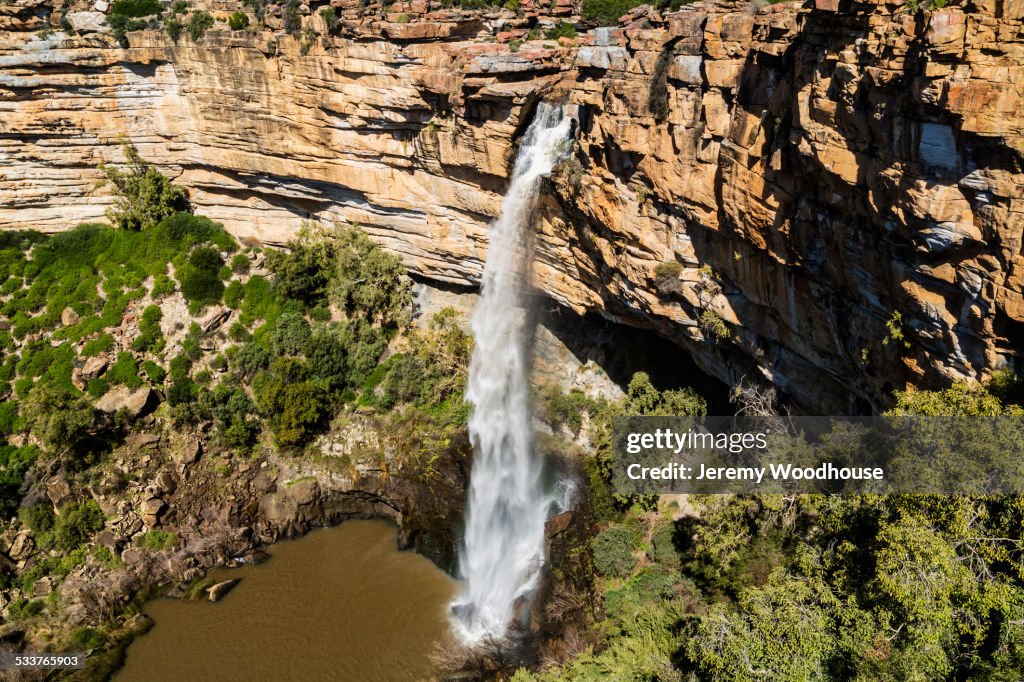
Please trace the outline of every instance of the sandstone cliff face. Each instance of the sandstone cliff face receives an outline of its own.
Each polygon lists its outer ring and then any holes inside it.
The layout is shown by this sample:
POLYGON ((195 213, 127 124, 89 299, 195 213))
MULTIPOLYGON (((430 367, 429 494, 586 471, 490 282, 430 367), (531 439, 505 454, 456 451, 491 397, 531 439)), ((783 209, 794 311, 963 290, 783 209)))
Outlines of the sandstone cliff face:
MULTIPOLYGON (((457 14, 408 4, 406 17, 343 11, 340 35, 295 39, 278 31, 230 32, 220 23, 197 43, 151 31, 131 33, 127 50, 102 33, 35 35, 63 10, 41 0, 19 0, 0 9, 0 227, 58 229, 101 217, 111 198, 97 183, 99 161, 118 161, 121 135, 188 188, 196 207, 236 233, 280 244, 307 219, 356 221, 425 279, 473 286, 486 254, 486 226, 498 210, 517 140, 541 97, 564 101, 579 123, 573 158, 558 169, 542 202, 535 269, 538 290, 567 306, 656 331, 678 342, 707 371, 729 382, 762 377, 779 384, 800 410, 824 413, 878 409, 894 387, 982 378, 995 367, 1017 365, 1024 310, 1021 279, 1024 3, 987 0, 914 15, 882 2, 840 3, 831 11, 786 3, 755 10, 743 3, 698 3, 666 15, 639 9, 618 29, 598 29, 575 41, 533 40, 515 50, 508 44, 533 20, 507 12, 457 14)), ((304 21, 312 31, 327 32, 316 12, 304 21)))

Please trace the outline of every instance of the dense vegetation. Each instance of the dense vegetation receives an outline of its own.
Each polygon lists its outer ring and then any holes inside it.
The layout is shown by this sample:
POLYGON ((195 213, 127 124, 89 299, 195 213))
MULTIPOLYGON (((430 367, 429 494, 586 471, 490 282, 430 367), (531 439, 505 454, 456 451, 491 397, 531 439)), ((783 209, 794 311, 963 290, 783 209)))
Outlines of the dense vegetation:
MULTIPOLYGON (((675 505, 639 500, 621 512, 623 500, 601 506, 605 519, 590 546, 600 599, 599 621, 568 663, 538 675, 520 670, 515 680, 672 679, 797 680, 1018 679, 1024 667, 1024 556, 1021 552, 1024 506, 1021 498, 923 495, 699 496, 690 500, 699 515, 681 515, 675 505)), ((945 391, 901 393, 892 414, 961 415, 1020 414, 1020 409, 1003 401, 1020 397, 1019 382, 1001 377, 986 390, 959 385, 945 391)), ((637 391, 632 390, 626 409, 637 410, 637 391)))
MULTIPOLYGON (((211 462, 221 453, 246 458, 259 443, 286 456, 302 456, 312 440, 345 414, 379 415, 409 446, 409 457, 436 454, 418 442, 464 428, 466 412, 462 397, 470 344, 456 312, 442 309, 420 328, 410 328, 413 313, 410 283, 398 260, 382 251, 356 227, 308 225, 284 251, 241 245, 218 224, 180 209, 189 207, 185 194, 128 146, 125 169, 104 169, 118 196, 109 218, 122 228, 90 223, 51 237, 33 232, 0 234, 0 429, 6 441, 0 448, 0 516, 31 532, 33 557, 23 571, 0 567, 0 588, 16 591, 8 616, 20 620, 58 611, 57 598, 34 598, 36 582, 45 579, 57 584, 85 563, 116 567, 120 559, 93 538, 108 520, 84 489, 75 489, 58 505, 27 494, 30 470, 63 471, 89 479, 134 430, 142 412, 129 410, 123 396, 150 391, 147 410, 157 419, 143 428, 205 433, 211 462), (117 393, 123 397, 100 410, 101 401, 117 393)), ((174 533, 151 528, 133 539, 137 548, 162 552, 178 545, 174 533)))

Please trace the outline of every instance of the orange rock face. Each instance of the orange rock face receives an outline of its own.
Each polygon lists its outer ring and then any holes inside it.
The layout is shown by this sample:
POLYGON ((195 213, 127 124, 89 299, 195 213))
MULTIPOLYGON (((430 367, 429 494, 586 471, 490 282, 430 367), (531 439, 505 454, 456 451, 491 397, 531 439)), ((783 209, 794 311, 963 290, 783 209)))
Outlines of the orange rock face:
MULTIPOLYGON (((336 34, 294 38, 279 31, 231 32, 219 23, 197 43, 154 31, 132 33, 124 50, 106 33, 36 35, 47 23, 48 0, 20 0, 0 9, 0 228, 58 230, 102 217, 111 197, 96 187, 98 162, 119 160, 118 138, 126 134, 144 155, 186 187, 196 208, 241 235, 281 244, 307 219, 355 221, 426 279, 459 284, 475 284, 487 249, 487 225, 498 210, 517 141, 539 98, 560 99, 578 122, 573 154, 548 183, 538 216, 535 286, 563 305, 657 331, 675 341, 711 373, 730 382, 758 377, 774 381, 802 411, 824 413, 876 410, 909 381, 936 386, 958 379, 979 380, 1000 366, 1018 367, 1024 328, 1022 261, 1024 162, 1024 43, 1018 2, 972 11, 950 7, 913 16, 877 2, 782 3, 754 10, 745 3, 697 3, 666 15, 641 7, 622 18, 623 27, 592 30, 576 40, 527 40, 524 11, 443 12, 437 3, 411 2, 378 15, 344 2, 336 34), (895 312, 910 348, 891 340, 895 312), (677 261, 670 283, 659 282, 657 267, 677 261), (709 334, 712 317, 727 324, 729 335, 709 334)), ((571 17, 572 5, 558 2, 546 25, 571 17)), ((302 20, 313 30, 327 31, 315 12, 302 20)), ((218 0, 209 9, 230 12, 236 3, 218 0)))

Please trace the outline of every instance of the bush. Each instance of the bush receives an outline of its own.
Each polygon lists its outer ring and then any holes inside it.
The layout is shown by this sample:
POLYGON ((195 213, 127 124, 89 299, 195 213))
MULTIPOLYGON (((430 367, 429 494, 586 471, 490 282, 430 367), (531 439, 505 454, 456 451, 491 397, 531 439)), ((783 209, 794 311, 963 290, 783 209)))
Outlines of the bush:
POLYGON ((299 0, 287 0, 283 8, 283 26, 285 31, 293 36, 298 37, 302 27, 299 0))
POLYGON ((109 14, 133 18, 139 18, 161 13, 163 8, 159 0, 115 0, 110 7, 109 14))
POLYGON ((66 551, 74 550, 86 541, 95 533, 103 528, 105 521, 103 514, 96 502, 90 499, 84 502, 70 502, 62 509, 55 522, 54 529, 55 544, 60 549, 66 551))
POLYGON ((82 398, 74 396, 48 382, 41 382, 29 391, 22 406, 22 411, 31 430, 47 447, 53 450, 72 449, 76 447, 85 439, 95 420, 95 412, 92 406, 82 398))
POLYGON ((236 11, 229 16, 228 21, 229 28, 234 31, 244 30, 250 24, 248 15, 240 11, 236 11))
POLYGON ((235 280, 230 282, 224 291, 223 298, 225 305, 236 311, 241 305, 244 298, 245 289, 241 282, 235 280))
POLYGON ((70 651, 85 652, 101 647, 106 643, 107 639, 106 635, 101 631, 97 629, 88 627, 83 627, 75 630, 68 640, 66 650, 70 651))
POLYGON ((139 328, 140 334, 133 343, 132 348, 137 351, 157 351, 163 337, 160 325, 162 318, 162 311, 160 307, 156 305, 150 305, 144 310, 139 323, 139 328))
POLYGON ((371 322, 391 326, 401 326, 407 323, 412 305, 412 292, 410 283, 400 259, 384 251, 357 228, 346 228, 335 236, 336 265, 336 279, 331 291, 331 299, 349 314, 361 316, 371 322))
POLYGON ((44 602, 41 600, 29 600, 22 598, 10 604, 9 609, 9 613, 11 621, 20 621, 40 614, 44 609, 44 602))
POLYGON ((615 525, 601 532, 592 540, 591 545, 595 569, 602 575, 610 577, 625 577, 631 573, 636 563, 633 553, 634 534, 630 529, 622 525, 615 525))
POLYGON ((123 351, 118 354, 115 363, 108 368, 103 377, 110 383, 123 385, 132 390, 139 388, 143 383, 138 374, 138 367, 134 358, 130 352, 123 351))
POLYGON ((213 27, 214 23, 214 19, 212 15, 202 10, 197 10, 191 17, 187 25, 187 29, 191 38, 194 42, 198 42, 207 30, 213 27))
POLYGON ((184 25, 180 20, 175 17, 171 17, 164 22, 164 30, 171 39, 176 45, 184 29, 184 25))
POLYGON ((586 21, 595 23, 600 26, 617 26, 619 18, 638 5, 643 4, 643 0, 582 0, 581 9, 582 16, 586 21))
POLYGON ((347 340, 338 329, 330 327, 319 327, 310 336, 306 344, 304 352, 312 377, 323 381, 330 390, 342 390, 347 383, 349 373, 347 340))
POLYGON ((225 288, 220 276, 220 269, 224 263, 217 250, 210 247, 201 246, 194 249, 190 255, 188 263, 182 266, 177 274, 181 288, 182 295, 189 301, 203 305, 212 305, 220 302, 225 288))
POLYGON ((190 210, 185 190, 174 185, 152 165, 142 159, 134 145, 126 142, 123 146, 128 168, 126 173, 104 164, 99 167, 106 178, 115 188, 117 196, 115 204, 107 213, 109 219, 120 229, 140 230, 149 228, 178 212, 190 210))
POLYGON ((658 563, 671 567, 678 567, 680 563, 681 558, 674 541, 675 527, 674 523, 666 523, 655 530, 652 537, 652 542, 650 555, 651 559, 658 563))
POLYGON ((657 121, 662 121, 667 117, 670 110, 668 94, 668 68, 673 60, 674 46, 670 44, 663 48, 655 65, 651 80, 650 89, 648 95, 648 109, 657 121))
POLYGON ((327 397, 321 386, 307 380, 305 365, 297 360, 278 359, 269 371, 262 372, 253 382, 253 389, 260 410, 267 419, 267 423, 279 446, 288 447, 301 445, 311 437, 327 413, 327 397))
POLYGON ((142 363, 142 370, 150 381, 152 383, 158 385, 162 383, 166 375, 164 369, 151 360, 147 360, 142 363))
POLYGON ((230 266, 233 273, 238 274, 247 274, 250 269, 250 259, 243 253, 237 253, 232 258, 230 262, 230 266))
POLYGON ((545 33, 545 38, 552 40, 557 40, 561 38, 575 38, 578 34, 574 25, 565 21, 560 21, 545 33))
POLYGON ((335 10, 332 6, 328 6, 321 8, 320 15, 323 19, 327 28, 328 34, 333 34, 337 29, 340 22, 335 10))
POLYGON ((718 341, 727 340, 731 335, 731 331, 725 321, 712 310, 707 309, 700 314, 698 321, 706 336, 718 341))
POLYGON ((138 546, 153 551, 165 551, 173 548, 178 545, 178 540, 176 536, 173 532, 160 530, 149 530, 137 539, 138 546))
POLYGON ((301 313, 293 310, 286 310, 279 317, 269 336, 268 341, 270 349, 276 356, 301 356, 311 335, 311 329, 309 324, 301 313))
POLYGON ((42 503, 31 507, 25 507, 20 510, 19 515, 20 520, 32 531, 33 535, 38 537, 53 530, 55 518, 51 504, 42 503))
MULTIPOLYGON (((290 251, 271 251, 268 256, 268 265, 275 276, 275 287, 282 299, 296 299, 309 306, 314 306, 325 298, 329 277, 328 264, 322 254, 309 245, 298 243, 290 244, 290 251)), ((254 277, 247 285, 253 282, 254 277)))

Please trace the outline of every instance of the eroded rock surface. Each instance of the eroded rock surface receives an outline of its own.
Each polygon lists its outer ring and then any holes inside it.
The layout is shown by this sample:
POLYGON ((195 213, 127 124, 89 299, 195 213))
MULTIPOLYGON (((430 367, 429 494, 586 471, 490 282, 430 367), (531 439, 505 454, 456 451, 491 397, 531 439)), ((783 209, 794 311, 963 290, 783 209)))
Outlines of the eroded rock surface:
MULTIPOLYGON (((317 39, 305 42, 275 30, 231 32, 220 22, 197 43, 154 31, 130 33, 128 50, 103 33, 36 35, 41 28, 59 25, 58 9, 45 0, 19 0, 0 9, 0 227, 59 230, 104 216, 110 189, 96 188, 99 161, 118 161, 121 134, 188 189, 196 208, 242 235, 282 244, 308 219, 356 221, 422 278, 474 286, 486 251, 486 227, 500 206, 517 139, 539 98, 561 99, 579 122, 574 160, 563 165, 541 204, 535 274, 540 291, 577 312, 596 311, 619 322, 656 330, 686 348, 702 368, 728 382, 763 376, 779 385, 802 411, 826 413, 877 409, 908 382, 936 386, 954 379, 980 379, 1005 364, 1017 367, 1024 309, 1020 276, 1022 177, 1022 3, 987 0, 913 14, 881 1, 821 3, 837 12, 786 2, 754 11, 746 2, 696 3, 671 14, 638 9, 619 28, 595 30, 577 40, 524 40, 529 18, 572 17, 571 3, 520 12, 441 12, 426 3, 405 3, 390 14, 361 13, 354 3, 338 2, 342 25, 332 36, 316 11, 304 20, 317 39), (708 334, 715 319, 726 324, 726 334, 708 334)), ((68 3, 62 10, 91 11, 91 6, 68 3)))

